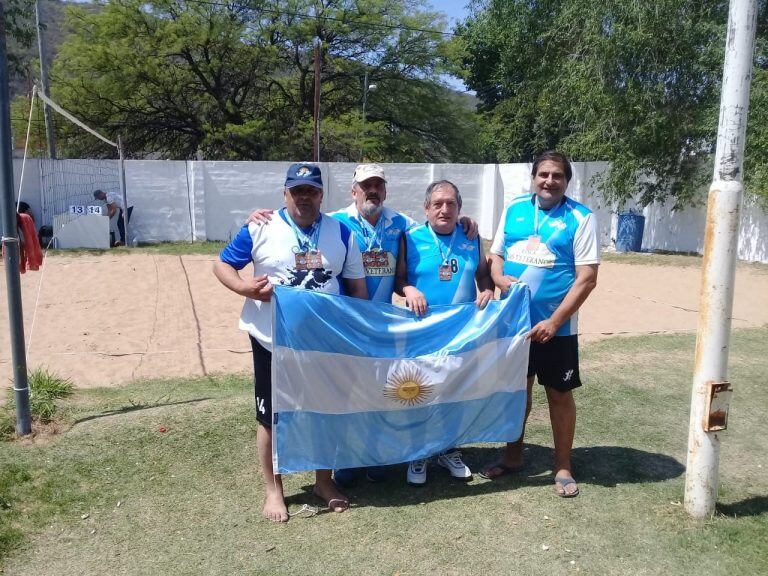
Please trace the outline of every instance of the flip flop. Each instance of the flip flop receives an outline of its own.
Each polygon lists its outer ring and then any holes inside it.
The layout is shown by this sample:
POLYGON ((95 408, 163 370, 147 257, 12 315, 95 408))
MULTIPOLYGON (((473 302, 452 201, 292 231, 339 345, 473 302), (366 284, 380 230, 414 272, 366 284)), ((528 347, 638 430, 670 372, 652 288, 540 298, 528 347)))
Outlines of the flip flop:
POLYGON ((313 494, 316 498, 324 503, 329 511, 334 512, 337 507, 346 510, 350 508, 350 504, 348 500, 344 498, 331 498, 327 500, 325 498, 315 491, 313 491, 313 494))
POLYGON ((514 466, 505 465, 501 460, 498 460, 484 467, 477 474, 483 478, 492 480, 507 475, 519 473, 524 469, 524 465, 514 466), (496 474, 490 474, 490 471, 496 469, 501 471, 496 474))
POLYGON ((570 493, 565 490, 566 487, 570 485, 576 485, 576 481, 571 477, 555 477, 555 485, 554 489, 556 493, 559 497, 566 498, 572 498, 578 496, 579 492, 578 486, 576 486, 576 490, 570 493))

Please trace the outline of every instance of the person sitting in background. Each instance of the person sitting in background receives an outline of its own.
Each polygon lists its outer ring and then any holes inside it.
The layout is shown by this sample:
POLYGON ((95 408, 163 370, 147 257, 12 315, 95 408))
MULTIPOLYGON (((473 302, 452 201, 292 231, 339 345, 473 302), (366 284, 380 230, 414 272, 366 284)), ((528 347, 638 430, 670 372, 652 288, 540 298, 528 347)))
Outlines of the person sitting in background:
MULTIPOLYGON (((43 256, 36 229, 34 218, 31 213, 30 205, 25 202, 19 202, 17 208, 17 217, 16 215, 19 243, 19 273, 25 273, 27 269, 32 270, 38 270, 42 264, 43 256)), ((3 245, 3 258, 5 248, 3 245)))

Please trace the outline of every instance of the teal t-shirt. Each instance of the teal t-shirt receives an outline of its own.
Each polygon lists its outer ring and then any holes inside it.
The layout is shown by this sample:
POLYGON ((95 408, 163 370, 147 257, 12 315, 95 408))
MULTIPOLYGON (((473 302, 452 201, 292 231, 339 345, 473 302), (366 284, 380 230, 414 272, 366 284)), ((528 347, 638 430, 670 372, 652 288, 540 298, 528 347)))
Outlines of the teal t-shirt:
POLYGON ((429 305, 435 305, 474 302, 477 296, 475 278, 480 258, 479 239, 469 240, 464 233, 461 225, 457 224, 454 235, 433 234, 428 223, 413 227, 405 233, 408 282, 423 293, 429 305), (440 280, 439 267, 445 262, 451 268, 450 280, 440 280))

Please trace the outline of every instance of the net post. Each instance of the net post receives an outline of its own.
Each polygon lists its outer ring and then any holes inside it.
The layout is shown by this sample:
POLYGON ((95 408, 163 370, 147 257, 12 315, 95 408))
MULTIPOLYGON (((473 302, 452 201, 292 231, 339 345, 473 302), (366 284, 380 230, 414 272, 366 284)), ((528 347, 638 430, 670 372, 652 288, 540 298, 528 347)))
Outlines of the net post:
POLYGON ((13 197, 13 170, 11 146, 10 97, 6 46, 5 17, 2 3, 0 3, 0 215, 2 219, 2 245, 4 249, 4 261, 13 371, 13 385, 16 408, 16 432, 20 435, 28 435, 32 432, 30 403, 30 392, 28 382, 22 306, 22 296, 19 267, 20 259, 20 243, 13 197))
POLYGON ((132 244, 130 239, 128 219, 129 208, 127 198, 125 178, 124 152, 120 134, 117 139, 119 158, 119 185, 124 208, 122 215, 125 234, 125 245, 128 246, 132 244))

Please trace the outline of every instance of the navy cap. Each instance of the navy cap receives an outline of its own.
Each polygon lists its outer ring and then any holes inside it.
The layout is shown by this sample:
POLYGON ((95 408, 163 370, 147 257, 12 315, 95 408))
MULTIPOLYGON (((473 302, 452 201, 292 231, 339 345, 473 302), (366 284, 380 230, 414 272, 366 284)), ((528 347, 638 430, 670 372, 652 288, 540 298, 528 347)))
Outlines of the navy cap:
POLYGON ((290 166, 286 174, 285 187, 289 189, 298 186, 305 185, 309 185, 323 190, 323 185, 320 168, 317 165, 304 163, 295 163, 290 166))

